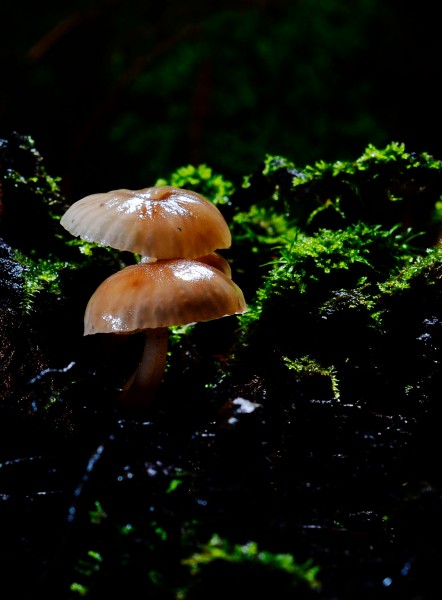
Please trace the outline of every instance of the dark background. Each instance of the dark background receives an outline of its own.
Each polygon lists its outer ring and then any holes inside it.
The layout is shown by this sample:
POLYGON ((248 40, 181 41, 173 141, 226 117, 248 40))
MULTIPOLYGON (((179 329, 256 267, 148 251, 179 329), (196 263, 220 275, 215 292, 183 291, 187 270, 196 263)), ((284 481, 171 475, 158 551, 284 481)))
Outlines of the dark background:
POLYGON ((32 136, 50 174, 62 178, 62 190, 70 201, 91 193, 122 187, 136 189, 149 186, 182 165, 204 163, 236 182, 257 168, 267 153, 282 155, 301 167, 318 160, 356 159, 370 142, 380 147, 393 141, 404 142, 409 151, 426 151, 442 159, 441 121, 441 23, 429 2, 405 3, 398 0, 320 0, 276 1, 242 0, 210 3, 196 0, 167 2, 114 0, 33 2, 2 0, 0 11, 0 137, 7 137, 13 131, 32 136))

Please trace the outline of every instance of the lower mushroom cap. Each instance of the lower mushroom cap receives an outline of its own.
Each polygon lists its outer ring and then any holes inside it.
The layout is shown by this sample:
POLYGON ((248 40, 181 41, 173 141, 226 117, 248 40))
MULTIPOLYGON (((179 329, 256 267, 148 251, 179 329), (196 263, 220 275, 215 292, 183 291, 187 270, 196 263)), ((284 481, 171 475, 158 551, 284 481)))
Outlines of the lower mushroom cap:
POLYGON ((172 259, 129 266, 111 276, 100 285, 92 296, 86 308, 84 322, 84 335, 99 333, 133 333, 150 328, 160 328, 200 321, 207 321, 230 315, 244 313, 247 309, 242 291, 232 280, 218 269, 197 260, 185 259, 172 259))

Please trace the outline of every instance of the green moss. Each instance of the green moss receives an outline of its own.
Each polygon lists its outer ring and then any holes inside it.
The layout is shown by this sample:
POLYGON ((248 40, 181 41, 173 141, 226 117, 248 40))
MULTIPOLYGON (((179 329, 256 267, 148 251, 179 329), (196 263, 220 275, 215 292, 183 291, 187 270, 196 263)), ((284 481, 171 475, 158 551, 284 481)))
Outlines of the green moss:
POLYGON ((75 251, 70 253, 70 261, 73 266, 78 266, 86 260, 92 263, 98 263, 103 262, 110 263, 114 263, 117 268, 131 264, 138 260, 138 255, 128 252, 124 252, 107 246, 103 246, 97 243, 92 242, 88 242, 80 238, 72 238, 66 241, 66 247, 75 251))
POLYGON ((414 245, 414 232, 396 227, 389 230, 360 222, 341 230, 323 229, 310 235, 299 230, 293 241, 274 249, 280 254, 272 263, 254 297, 249 300, 249 311, 238 317, 240 328, 235 359, 238 366, 253 365, 253 374, 264 378, 279 397, 290 389, 290 397, 354 400, 353 393, 371 389, 360 385, 360 374, 374 372, 378 378, 392 368, 387 364, 388 357, 379 351, 385 336, 400 326, 400 320, 396 324, 392 315, 412 311, 412 316, 417 322, 426 318, 422 308, 415 309, 419 301, 435 314, 428 288, 441 274, 441 249, 431 249, 423 256, 414 245), (400 293, 408 296, 402 301, 395 297, 400 293))
POLYGON ((442 219, 438 204, 440 197, 439 189, 442 178, 442 163, 426 153, 417 154, 407 152, 404 144, 392 143, 381 149, 369 144, 361 156, 354 161, 328 163, 320 161, 304 169, 302 176, 294 179, 295 197, 307 191, 315 205, 307 220, 307 224, 310 229, 326 226, 335 227, 361 220, 371 224, 379 224, 389 227, 399 223, 403 226, 411 225, 416 232, 422 227, 427 232, 426 243, 434 233, 433 228, 428 229, 424 225, 433 225, 442 219))
POLYGON ((32 169, 26 169, 26 171, 18 171, 13 167, 7 169, 5 175, 5 180, 12 182, 18 189, 22 186, 31 187, 34 192, 42 197, 44 203, 48 206, 55 206, 60 199, 60 185, 61 178, 57 177, 53 177, 49 175, 43 163, 43 159, 36 147, 34 139, 30 136, 16 136, 17 141, 16 152, 20 155, 27 157, 28 167, 32 165, 32 169))
POLYGON ((379 288, 384 294, 393 295, 409 289, 415 284, 418 279, 423 280, 427 286, 435 285, 442 280, 442 247, 436 247, 434 248, 428 248, 423 256, 419 256, 413 261, 408 264, 401 270, 399 274, 395 274, 384 282, 379 282, 379 288))
POLYGON ((43 291, 58 295, 61 293, 60 280, 60 276, 61 270, 70 267, 68 262, 47 258, 31 258, 18 251, 15 251, 13 258, 24 267, 23 274, 23 297, 21 309, 28 314, 32 312, 34 304, 37 294, 43 291))
POLYGON ((252 253, 261 253, 264 246, 270 251, 275 247, 289 242, 295 238, 297 234, 297 230, 291 223, 284 214, 279 213, 265 206, 260 206, 253 204, 248 211, 243 211, 236 214, 233 219, 232 226, 232 230, 234 231, 235 245, 247 245, 252 253))
POLYGON ((301 230, 310 234, 323 228, 340 229, 359 221, 389 229, 400 224, 404 229, 411 227, 415 233, 419 231, 425 232, 420 241, 421 247, 434 242, 438 224, 442 219, 441 206, 442 162, 425 153, 407 152, 404 144, 394 142, 380 149, 371 144, 367 146, 361 156, 354 161, 318 162, 300 168, 282 157, 267 155, 261 169, 245 178, 243 186, 234 197, 235 204, 239 213, 244 210, 243 204, 254 204, 267 207, 285 217, 289 227, 298 226, 301 230))
POLYGON ((12 246, 26 253, 32 252, 41 256, 55 250, 60 243, 58 220, 64 208, 64 202, 59 185, 60 179, 50 176, 46 170, 42 157, 36 149, 34 141, 31 137, 14 134, 2 148, 2 156, 0 156, 0 174, 3 184, 2 202, 3 206, 0 236, 12 246))
MULTIPOLYGON (((183 560, 183 564, 189 567, 191 573, 194 577, 200 575, 209 564, 216 562, 222 562, 227 564, 246 565, 253 565, 269 572, 281 572, 289 576, 291 585, 296 588, 302 583, 312 590, 319 590, 321 585, 318 579, 319 567, 313 565, 311 560, 301 564, 296 562, 292 555, 274 553, 260 549, 256 543, 251 541, 245 544, 231 544, 226 540, 217 535, 213 535, 207 544, 203 544, 200 551, 183 560)), ((181 593, 179 597, 185 598, 186 594, 181 593)))
POLYGON ((308 303, 310 312, 320 302, 327 300, 331 291, 372 286, 389 278, 391 272, 398 272, 401 267, 413 259, 414 249, 408 242, 410 234, 384 230, 377 226, 373 227, 362 223, 358 223, 343 230, 335 230, 324 229, 312 236, 308 236, 299 232, 294 241, 279 248, 280 257, 275 261, 262 286, 257 291, 255 300, 251 302, 251 310, 240 317, 240 321, 243 327, 259 318, 264 310, 280 323, 293 321, 293 311, 308 303))
MULTIPOLYGON (((399 273, 393 274, 385 281, 379 283, 379 293, 373 309, 373 316, 379 327, 386 335, 399 334, 397 330, 403 328, 402 315, 409 314, 407 321, 407 331, 413 331, 422 327, 422 323, 438 322, 442 295, 442 247, 428 248, 423 256, 419 256, 412 262, 406 265, 399 273)), ((426 334, 423 330, 421 334, 425 339, 426 334)))
POLYGON ((335 366, 323 366, 316 360, 309 356, 302 356, 293 360, 286 356, 283 359, 283 360, 288 370, 294 372, 299 377, 305 379, 311 379, 324 380, 329 383, 332 391, 333 400, 339 400, 340 395, 339 388, 339 383, 335 366))
POLYGON ((414 171, 421 168, 430 170, 433 169, 437 171, 441 171, 441 161, 435 159, 429 154, 424 152, 419 154, 406 151, 405 143, 392 142, 383 148, 377 148, 374 144, 369 144, 364 150, 361 156, 357 159, 353 161, 339 161, 328 163, 325 161, 318 161, 312 165, 305 166, 305 175, 300 179, 294 182, 295 185, 303 184, 330 175, 334 177, 339 177, 345 175, 353 175, 365 171, 368 178, 376 178, 376 172, 380 172, 387 165, 391 166, 394 165, 398 174, 404 174, 408 171, 409 175, 413 175, 414 171))
POLYGON ((222 175, 214 173, 210 167, 205 164, 201 164, 196 166, 190 165, 180 167, 167 178, 158 179, 155 184, 156 186, 165 185, 170 185, 181 188, 194 190, 210 200, 217 205, 227 204, 234 189, 233 183, 224 178, 222 175))

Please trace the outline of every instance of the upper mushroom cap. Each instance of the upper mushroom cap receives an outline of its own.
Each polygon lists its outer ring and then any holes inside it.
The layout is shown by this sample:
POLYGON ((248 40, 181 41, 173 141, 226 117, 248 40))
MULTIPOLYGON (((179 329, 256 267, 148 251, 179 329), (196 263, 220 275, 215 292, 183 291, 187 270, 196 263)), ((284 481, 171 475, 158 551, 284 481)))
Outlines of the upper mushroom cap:
POLYGON ((196 260, 186 259, 176 259, 131 265, 112 275, 99 286, 90 299, 86 308, 84 320, 84 335, 99 333, 135 333, 146 329, 182 325, 199 321, 206 321, 245 312, 247 308, 242 291, 231 279, 218 269, 196 260))
POLYGON ((134 191, 123 189, 89 195, 74 203, 61 218, 61 225, 73 235, 78 236, 87 241, 140 254, 151 259, 164 259, 182 257, 194 258, 208 254, 217 249, 228 248, 231 244, 231 236, 227 223, 218 208, 212 203, 196 192, 170 186, 157 186, 134 191))

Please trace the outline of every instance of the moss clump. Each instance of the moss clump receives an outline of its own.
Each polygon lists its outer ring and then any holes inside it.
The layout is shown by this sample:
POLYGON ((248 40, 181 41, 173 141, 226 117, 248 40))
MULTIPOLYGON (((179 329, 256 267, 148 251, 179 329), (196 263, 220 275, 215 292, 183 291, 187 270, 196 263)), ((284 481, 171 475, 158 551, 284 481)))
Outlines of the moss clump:
POLYGON ((299 332, 304 329, 303 323, 312 319, 324 319, 336 304, 337 294, 345 290, 359 290, 357 298, 349 308, 361 305, 361 296, 368 306, 371 301, 368 291, 376 292, 378 282, 386 280, 392 271, 396 272, 414 256, 405 235, 360 223, 342 230, 324 229, 312 236, 299 233, 293 242, 279 248, 279 258, 275 260, 262 286, 258 290, 249 312, 240 317, 241 324, 247 327, 258 320, 257 328, 270 329, 263 334, 265 338, 278 339, 277 343, 292 347, 299 345, 299 332))
POLYGON ((338 227, 361 220, 371 224, 382 224, 388 228, 400 223, 403 228, 411 227, 416 231, 426 231, 421 244, 434 244, 442 215, 439 206, 439 191, 442 180, 442 163, 426 153, 408 153, 404 144, 392 143, 381 150, 370 144, 356 161, 328 163, 322 161, 306 168, 303 177, 295 181, 295 197, 308 193, 315 205, 307 220, 307 226, 310 231, 323 227, 338 227))
POLYGON ((268 155, 260 170, 245 179, 243 187, 238 189, 233 200, 240 213, 245 206, 256 205, 266 207, 286 217, 289 223, 310 234, 322 228, 341 229, 361 221, 367 224, 382 225, 386 230, 398 225, 405 229, 412 227, 414 231, 425 231, 425 235, 421 240, 421 246, 432 244, 442 217, 440 207, 440 191, 442 184, 442 163, 428 154, 407 152, 404 144, 394 142, 381 149, 369 144, 361 156, 353 161, 319 162, 299 168, 283 158, 268 155))
POLYGON ((436 242, 441 220, 442 163, 426 153, 407 152, 403 144, 394 142, 381 149, 369 144, 360 157, 353 161, 319 162, 301 167, 281 156, 267 155, 259 169, 244 178, 242 184, 234 186, 228 203, 223 206, 223 212, 230 225, 234 242, 234 252, 229 250, 225 252, 236 274, 236 280, 248 297, 254 294, 269 270, 269 264, 279 257, 279 248, 293 241, 299 233, 311 236, 323 229, 340 230, 362 223, 399 234, 414 236, 414 244, 422 251, 436 242))
POLYGON ((305 387, 310 383, 316 394, 322 385, 325 392, 320 398, 330 398, 334 400, 338 400, 340 396, 339 387, 339 383, 336 370, 333 366, 327 367, 323 366, 309 356, 302 356, 293 360, 287 357, 282 358, 289 371, 293 372, 296 378, 302 379, 305 387))
MULTIPOLYGON (((236 259, 240 275, 244 273, 249 312, 239 317, 241 332, 236 359, 242 366, 249 365, 254 377, 269 379, 278 390, 289 388, 294 396, 324 397, 324 380, 317 376, 318 387, 312 386, 312 374, 303 361, 307 357, 318 373, 333 373, 333 385, 327 395, 336 400, 338 387, 343 399, 365 398, 374 393, 373 385, 392 384, 392 396, 404 395, 405 386, 401 385, 399 373, 392 378, 391 360, 381 349, 388 345, 392 356, 403 357, 402 365, 409 364, 399 348, 395 353, 388 340, 393 340, 400 330, 421 332, 423 323, 441 315, 435 298, 439 298, 440 249, 434 247, 440 220, 440 197, 442 164, 425 153, 419 155, 406 152, 404 145, 393 143, 381 150, 369 145, 360 158, 352 162, 318 163, 301 170, 281 157, 267 157, 262 171, 248 178, 241 193, 236 194, 234 222, 244 253, 236 259), (244 211, 240 206, 252 193, 255 202, 244 211), (408 310, 407 327, 404 327, 404 310, 408 310), (250 226, 252 216, 256 217, 254 226, 250 226), (361 383, 361 378, 367 378, 367 385, 361 383), (251 274, 245 271, 252 264, 251 274)), ((411 369, 406 390, 415 389, 419 378, 416 369, 411 369)), ((421 375, 428 378, 435 371, 428 361, 421 375)), ((412 356, 417 350, 410 339, 404 346, 412 356)))
POLYGON ((293 594, 303 594, 302 597, 314 597, 313 592, 320 592, 321 586, 318 576, 319 567, 313 565, 310 560, 302 564, 296 562, 291 554, 278 554, 260 549, 256 543, 236 544, 232 545, 218 535, 214 535, 207 544, 202 545, 200 551, 181 561, 188 566, 195 580, 187 590, 181 590, 178 598, 222 598, 232 593, 237 597, 243 596, 258 597, 262 594, 266 597, 277 588, 279 598, 291 598, 293 594), (215 590, 212 583, 215 579, 218 583, 215 590))
POLYGON ((23 296, 21 306, 23 311, 28 314, 32 311, 35 301, 36 295, 42 292, 51 294, 60 295, 61 293, 60 274, 62 270, 69 267, 69 263, 63 261, 51 260, 47 258, 39 258, 33 259, 18 251, 14 252, 14 259, 25 268, 22 270, 23 284, 23 296))
POLYGON ((61 245, 58 220, 58 216, 63 209, 64 201, 59 186, 60 180, 49 175, 46 170, 43 159, 37 150, 33 138, 13 133, 8 140, 0 140, 0 177, 2 181, 1 200, 2 213, 0 227, 0 235, 9 245, 26 253, 32 252, 40 256, 57 251, 61 245))
POLYGON ((385 295, 389 296, 405 292, 416 286, 439 286, 442 278, 442 247, 428 248, 423 255, 417 256, 416 260, 412 261, 398 274, 393 276, 379 286, 381 290, 385 295))
POLYGON ((166 179, 164 178, 158 179, 155 184, 157 186, 166 185, 170 185, 181 188, 194 190, 212 201, 216 206, 227 204, 234 189, 233 183, 223 177, 222 175, 214 173, 212 169, 203 163, 197 166, 191 165, 184 166, 179 168, 166 179))

